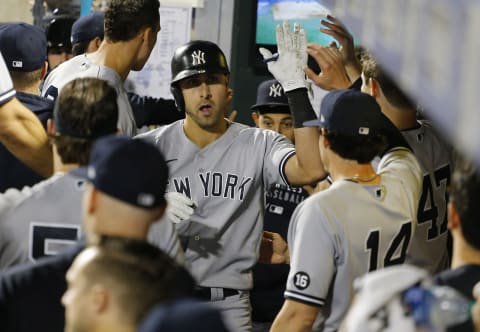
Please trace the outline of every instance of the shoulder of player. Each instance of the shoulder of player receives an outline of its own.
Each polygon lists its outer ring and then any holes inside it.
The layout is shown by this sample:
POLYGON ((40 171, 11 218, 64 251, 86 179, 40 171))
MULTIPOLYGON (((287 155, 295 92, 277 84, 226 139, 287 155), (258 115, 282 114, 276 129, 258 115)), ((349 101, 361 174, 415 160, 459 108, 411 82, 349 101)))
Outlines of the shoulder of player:
POLYGON ((170 138, 165 139, 165 136, 175 136, 180 133, 183 134, 182 124, 184 120, 180 119, 170 124, 161 126, 141 134, 135 136, 135 139, 143 139, 157 145, 161 144, 162 141, 166 141, 171 142, 170 138))

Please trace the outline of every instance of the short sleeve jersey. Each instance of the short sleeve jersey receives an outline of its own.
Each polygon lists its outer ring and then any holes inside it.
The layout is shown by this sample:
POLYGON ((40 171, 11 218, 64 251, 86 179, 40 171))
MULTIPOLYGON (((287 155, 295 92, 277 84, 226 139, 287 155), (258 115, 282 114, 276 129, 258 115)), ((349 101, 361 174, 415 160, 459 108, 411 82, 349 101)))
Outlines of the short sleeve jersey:
POLYGON ((405 149, 397 149, 386 154, 380 162, 378 173, 382 176, 380 183, 373 185, 364 185, 348 180, 335 181, 330 188, 311 196, 298 206, 292 217, 288 237, 290 248, 291 264, 285 294, 286 298, 322 308, 314 326, 314 331, 336 331, 345 315, 353 295, 353 280, 372 270, 395 264, 403 263, 414 232, 416 214, 421 185, 421 171, 415 157, 405 149))
POLYGON ((285 164, 290 156, 295 153, 294 146, 284 137, 274 132, 250 127, 236 123, 230 123, 228 128, 222 136, 204 148, 199 148, 185 136, 182 119, 172 124, 138 136, 153 141, 164 155, 170 171, 167 191, 181 192, 197 202, 197 207, 190 219, 176 225, 192 274, 200 285, 206 287, 220 287, 244 290, 252 288, 252 267, 256 263, 263 223, 265 189, 276 183, 287 184, 284 172, 285 164))
POLYGON ((106 80, 116 90, 119 115, 118 122, 118 127, 124 135, 133 136, 137 133, 137 128, 127 93, 120 77, 115 71, 108 67, 99 65, 93 63, 87 58, 86 53, 75 57, 61 64, 50 73, 45 80, 41 95, 50 99, 56 99, 64 85, 77 78, 90 77, 106 80))
MULTIPOLYGON (((0 271, 10 266, 26 262, 36 262, 40 257, 56 255, 77 242, 83 234, 82 202, 85 185, 85 181, 70 174, 59 173, 33 187, 30 193, 0 218, 0 271)), ((178 262, 183 263, 184 255, 175 229, 169 220, 165 218, 150 228, 148 241, 163 250, 178 262)))
POLYGON ((419 203, 416 233, 408 254, 407 261, 424 267, 431 273, 437 273, 448 268, 449 262, 447 247, 447 203, 448 197, 447 190, 454 167, 454 153, 452 147, 446 143, 432 127, 430 123, 423 121, 419 121, 419 127, 401 132, 408 142, 419 162, 422 169, 423 183, 422 192, 419 203))

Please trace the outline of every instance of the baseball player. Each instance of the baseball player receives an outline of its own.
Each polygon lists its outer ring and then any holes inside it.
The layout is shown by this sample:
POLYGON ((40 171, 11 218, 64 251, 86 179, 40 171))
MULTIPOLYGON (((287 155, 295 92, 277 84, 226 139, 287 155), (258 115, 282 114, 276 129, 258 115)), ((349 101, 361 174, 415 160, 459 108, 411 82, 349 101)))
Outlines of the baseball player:
MULTIPOLYGON (((107 136, 97 140, 92 150, 88 166, 77 170, 76 175, 88 180, 83 197, 83 222, 87 244, 99 243, 106 237, 120 237, 145 241, 149 233, 150 227, 164 215, 166 202, 164 198, 168 169, 163 157, 156 147, 141 140, 133 140, 125 136, 107 136)), ((36 264, 28 264, 11 268, 0 275, 0 320, 2 324, 2 331, 64 331, 64 311, 59 300, 67 288, 65 274, 83 245, 79 245, 58 255, 39 259, 36 264)), ((172 287, 172 295, 176 297, 190 294, 193 288, 193 279, 183 268, 177 266, 172 287)))
POLYGON ((354 90, 336 90, 327 94, 322 101, 319 119, 304 124, 317 126, 321 129, 320 150, 323 164, 334 182, 329 188, 308 198, 298 206, 292 217, 288 232, 290 268, 285 294, 285 302, 272 326, 272 331, 337 331, 352 299, 352 288, 354 279, 368 272, 386 266, 403 263, 406 257, 406 252, 414 233, 415 220, 421 185, 421 174, 419 165, 400 133, 382 113, 378 105, 371 96, 354 90), (372 159, 379 154, 383 155, 377 173, 371 164, 372 159))
POLYGON ((200 286, 197 294, 221 308, 231 331, 247 331, 251 329, 250 307, 248 291, 252 288, 252 267, 256 263, 264 211, 264 191, 275 183, 301 185, 317 181, 325 176, 317 150, 311 148, 318 143, 318 130, 314 128, 302 128, 304 119, 315 119, 315 114, 309 103, 305 103, 303 97, 307 97, 303 70, 300 74, 292 64, 306 65, 307 57, 297 58, 297 46, 306 51, 306 38, 298 28, 292 32, 287 24, 280 32, 289 41, 280 47, 284 55, 280 64, 282 68, 279 79, 289 99, 294 105, 292 109, 297 150, 287 138, 276 133, 227 121, 223 116, 232 98, 232 90, 228 87, 229 71, 225 56, 216 44, 205 41, 192 41, 178 48, 172 59, 172 75, 171 88, 178 107, 186 112, 186 119, 141 135, 153 141, 164 154, 170 169, 168 191, 182 192, 198 204, 193 215, 177 227, 193 275, 200 286))
POLYGON ((57 8, 51 16, 47 17, 48 21, 46 28, 46 34, 48 50, 47 52, 48 56, 47 57, 50 71, 57 67, 60 64, 72 58, 72 46, 70 38, 71 28, 76 18, 68 14, 61 13, 57 8))
MULTIPOLYGON (((283 302, 283 294, 289 270, 289 266, 285 264, 277 265, 257 263, 253 270, 254 285, 250 294, 251 298, 253 327, 254 331, 268 331, 283 302)), ((261 83, 257 90, 256 104, 252 106, 252 117, 257 127, 275 131, 287 137, 290 141, 295 142, 293 122, 289 107, 287 98, 280 83, 275 78, 261 83)), ((291 187, 284 184, 275 184, 266 193, 266 198, 264 220, 264 230, 278 233, 286 238, 291 215, 298 204, 308 197, 308 193, 303 187, 291 187)))
POLYGON ((82 77, 94 77, 106 80, 116 89, 118 96, 117 100, 119 107, 119 121, 118 126, 122 133, 132 136, 136 134, 137 128, 130 104, 123 83, 131 70, 141 70, 145 64, 157 40, 157 34, 160 30, 159 5, 158 0, 138 0, 134 1, 126 0, 111 0, 108 4, 105 14, 105 39, 96 52, 79 55, 60 65, 46 78, 42 91, 42 95, 48 98, 55 99, 60 89, 68 82, 75 78, 82 77))
MULTIPOLYGON (((479 168, 471 161, 462 158, 458 158, 449 191, 448 214, 448 227, 452 234, 453 240, 453 251, 451 269, 443 271, 434 277, 434 282, 440 285, 446 285, 456 289, 467 298, 473 301, 474 299, 472 292, 475 285, 480 279, 480 233, 477 200, 480 194, 480 176, 479 168)), ((455 325, 448 329, 449 332, 474 331, 472 320, 471 319, 461 324, 455 325)))
MULTIPOLYGON (((53 142, 55 175, 31 188, 25 188, 21 191, 10 191, 0 197, 0 201, 6 200, 12 207, 0 216, 0 269, 4 269, 12 265, 28 261, 36 262, 40 257, 57 254, 78 241, 82 233, 81 203, 85 181, 69 173, 73 169, 87 164, 91 147, 97 138, 116 133, 118 116, 115 90, 102 80, 90 78, 72 80, 63 88, 54 111, 54 120, 49 122, 49 132, 53 142), (13 203, 11 196, 15 196, 13 203)), ((154 228, 156 240, 166 251, 182 260, 183 254, 171 222, 159 223, 160 229, 154 228)))
POLYGON ((48 139, 47 134, 38 118, 16 98, 16 91, 3 57, 0 53, 0 142, 13 154, 19 159, 43 176, 50 176, 52 172, 52 153, 48 143, 48 139))
MULTIPOLYGON (((46 73, 48 65, 46 61, 47 45, 44 31, 37 27, 24 23, 8 23, 0 26, 0 50, 4 56, 9 71, 12 76, 17 98, 39 118, 45 129, 47 120, 51 118, 53 110, 53 101, 49 100, 38 95, 38 91, 41 81, 46 73)), ((5 146, 0 145, 0 192, 3 192, 9 188, 21 188, 24 186, 30 186, 42 180, 42 177, 17 159, 7 150, 5 146)))
POLYGON ((417 221, 416 234, 408 253, 408 261, 425 268, 433 274, 448 268, 449 264, 449 254, 447 248, 448 233, 447 228, 447 206, 448 196, 447 191, 455 163, 455 154, 453 149, 440 135, 427 120, 417 120, 417 110, 414 103, 405 95, 380 67, 370 55, 365 54, 363 58, 363 80, 362 91, 366 92, 375 97, 383 112, 400 130, 412 149, 422 168, 423 180, 423 187, 419 202, 417 221))

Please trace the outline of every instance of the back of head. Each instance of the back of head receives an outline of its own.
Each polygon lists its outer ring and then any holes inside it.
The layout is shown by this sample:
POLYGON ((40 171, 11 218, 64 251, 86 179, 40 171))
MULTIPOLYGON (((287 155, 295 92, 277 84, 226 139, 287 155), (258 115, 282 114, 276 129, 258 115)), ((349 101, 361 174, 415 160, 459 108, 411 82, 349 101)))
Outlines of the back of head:
POLYGON ((377 155, 384 151, 387 146, 387 142, 386 138, 382 133, 385 121, 385 117, 381 111, 380 107, 372 96, 355 90, 336 90, 328 93, 323 99, 321 103, 319 119, 304 123, 305 126, 318 126, 325 129, 331 150, 344 159, 354 160, 361 164, 369 163, 377 155))
POLYGON ((386 99, 394 106, 401 109, 415 109, 415 105, 412 101, 400 88, 390 77, 382 68, 377 62, 372 55, 367 52, 363 52, 361 58, 362 65, 363 69, 363 73, 366 79, 375 79, 379 84, 386 99))
POLYGON ((471 161, 462 157, 457 160, 454 171, 451 184, 449 191, 450 195, 450 201, 455 207, 459 215, 462 233, 462 234, 468 244, 480 251, 480 211, 476 205, 478 197, 480 197, 480 169, 471 161))
POLYGON ((87 15, 81 17, 74 22, 71 33, 72 53, 75 55, 77 55, 85 52, 90 41, 98 36, 102 41, 104 37, 104 12, 94 12, 87 15))
POLYGON ((14 85, 17 90, 21 91, 28 88, 33 84, 38 84, 41 79, 41 72, 47 58, 47 42, 44 32, 39 28, 26 23, 7 23, 0 26, 0 50, 5 60, 7 67, 11 74, 14 85))
POLYGON ((171 81, 171 91, 174 97, 176 104, 180 111, 184 111, 184 103, 182 94, 177 83, 182 80, 189 77, 205 73, 224 74, 229 76, 230 73, 225 55, 218 45, 210 41, 198 40, 191 41, 177 48, 172 58, 171 65, 172 78, 171 81))
POLYGON ((290 114, 290 108, 289 110, 288 100, 282 87, 280 83, 274 79, 264 81, 258 86, 256 104, 250 107, 253 110, 261 114, 271 113, 275 113, 290 114))
POLYGON ((109 0, 105 14, 105 37, 108 42, 115 42, 128 41, 135 37, 143 28, 148 27, 155 29, 160 20, 159 9, 160 4, 158 0, 109 0))
POLYGON ((144 241, 113 237, 102 237, 96 245, 88 248, 79 255, 90 256, 88 261, 81 270, 82 275, 90 285, 101 285, 109 290, 112 296, 112 301, 118 309, 119 317, 119 322, 138 326, 146 313, 156 304, 169 300, 174 296, 171 292, 175 283, 175 277, 179 268, 173 259, 156 247, 144 241))
POLYGON ((61 158, 63 163, 77 163, 81 165, 86 165, 90 154, 90 151, 95 140, 100 137, 115 133, 117 129, 118 114, 117 93, 106 81, 94 78, 80 78, 67 83, 62 89, 56 101, 53 115, 56 133, 55 138, 55 145, 61 158))

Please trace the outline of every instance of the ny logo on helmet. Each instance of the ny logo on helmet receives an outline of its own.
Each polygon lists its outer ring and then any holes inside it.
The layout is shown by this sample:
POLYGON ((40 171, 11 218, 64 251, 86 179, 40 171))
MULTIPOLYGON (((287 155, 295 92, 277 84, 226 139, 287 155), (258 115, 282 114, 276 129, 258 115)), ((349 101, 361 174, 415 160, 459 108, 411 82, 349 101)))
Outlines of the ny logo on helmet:
POLYGON ((282 87, 281 85, 277 83, 278 84, 272 84, 270 87, 270 89, 269 96, 274 98, 277 97, 281 97, 282 95, 282 87))
POLYGON ((193 65, 197 65, 204 64, 206 63, 205 58, 205 53, 199 50, 196 50, 191 54, 192 56, 193 65))

